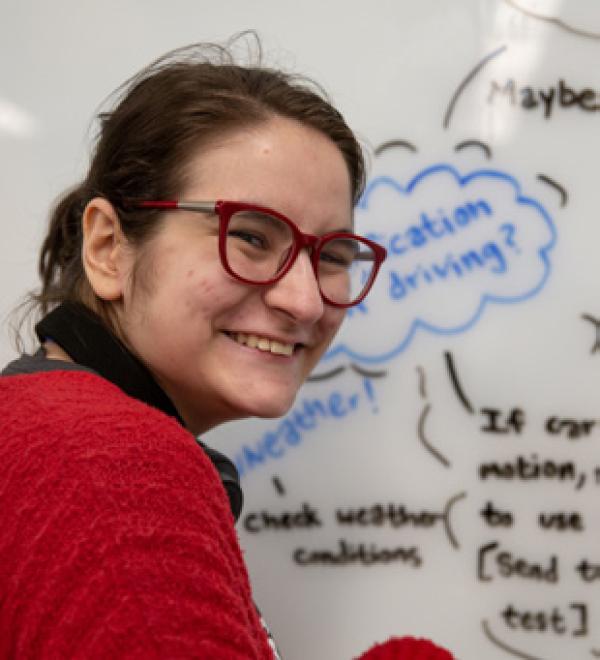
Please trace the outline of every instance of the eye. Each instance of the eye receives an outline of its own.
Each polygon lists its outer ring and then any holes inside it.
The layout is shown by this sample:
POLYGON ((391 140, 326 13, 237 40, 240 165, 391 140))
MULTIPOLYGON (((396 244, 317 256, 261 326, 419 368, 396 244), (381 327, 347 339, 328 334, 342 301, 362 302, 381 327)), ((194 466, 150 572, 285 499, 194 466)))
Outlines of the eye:
POLYGON ((352 262, 352 258, 348 255, 344 255, 331 250, 322 250, 319 256, 320 260, 325 263, 333 266, 337 266, 343 268, 348 268, 352 262))
POLYGON ((278 249, 281 244, 287 245, 291 242, 290 230, 286 225, 276 218, 256 210, 246 210, 235 213, 230 220, 227 232, 229 242, 235 241, 238 247, 255 250, 257 252, 278 249))
POLYGON ((259 233, 241 229, 240 227, 236 229, 232 229, 228 231, 228 238, 236 238, 257 249, 268 249, 268 242, 266 238, 259 233))
POLYGON ((356 241, 349 239, 334 239, 326 243, 320 253, 319 257, 322 264, 341 269, 349 269, 356 258, 359 251, 359 247, 356 241))

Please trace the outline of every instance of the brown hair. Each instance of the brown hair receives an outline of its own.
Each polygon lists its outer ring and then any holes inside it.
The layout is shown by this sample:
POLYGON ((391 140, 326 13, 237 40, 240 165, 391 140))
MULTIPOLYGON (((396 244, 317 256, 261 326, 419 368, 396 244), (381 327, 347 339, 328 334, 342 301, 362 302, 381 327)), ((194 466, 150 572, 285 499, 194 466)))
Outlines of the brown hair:
POLYGON ((238 65, 230 47, 207 44, 199 44, 176 50, 160 58, 125 83, 116 92, 114 110, 98 115, 101 123, 87 176, 81 183, 65 193, 58 201, 50 217, 49 228, 41 249, 38 268, 42 283, 40 292, 32 296, 32 302, 42 314, 61 302, 68 300, 82 302, 99 314, 109 326, 116 330, 111 306, 95 296, 85 276, 81 256, 82 236, 81 221, 83 209, 94 196, 104 197, 118 209, 123 233, 132 244, 140 245, 157 230, 160 212, 126 209, 127 199, 175 199, 182 187, 185 167, 193 150, 224 133, 265 121, 274 115, 295 119, 329 137, 342 153, 349 171, 354 203, 363 191, 365 172, 361 148, 342 116, 331 104, 319 86, 304 77, 261 66, 260 44, 256 35, 250 34, 258 47, 258 63, 252 66, 238 65))

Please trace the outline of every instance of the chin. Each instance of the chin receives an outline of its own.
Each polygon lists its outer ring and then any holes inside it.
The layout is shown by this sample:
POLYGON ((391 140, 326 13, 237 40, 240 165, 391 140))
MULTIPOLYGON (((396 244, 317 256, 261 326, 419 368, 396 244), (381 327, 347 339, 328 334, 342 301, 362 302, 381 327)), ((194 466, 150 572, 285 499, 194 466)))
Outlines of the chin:
POLYGON ((294 395, 289 397, 275 397, 268 400, 263 399, 255 402, 251 405, 246 404, 244 407, 244 412, 241 417, 254 417, 268 419, 272 419, 282 417, 290 410, 294 403, 296 396, 296 392, 294 395))

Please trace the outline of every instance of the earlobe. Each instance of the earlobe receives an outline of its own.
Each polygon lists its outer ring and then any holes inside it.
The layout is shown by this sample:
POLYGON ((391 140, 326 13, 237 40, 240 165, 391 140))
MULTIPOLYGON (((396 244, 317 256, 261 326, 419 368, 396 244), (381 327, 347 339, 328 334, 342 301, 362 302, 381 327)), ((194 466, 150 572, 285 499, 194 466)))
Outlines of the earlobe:
POLYGON ((83 213, 82 222, 83 239, 82 248, 82 262, 86 275, 91 287, 98 297, 107 301, 114 301, 122 298, 126 281, 129 271, 129 259, 127 259, 127 242, 122 232, 119 218, 115 209, 109 201, 103 198, 95 197, 88 203, 83 213))

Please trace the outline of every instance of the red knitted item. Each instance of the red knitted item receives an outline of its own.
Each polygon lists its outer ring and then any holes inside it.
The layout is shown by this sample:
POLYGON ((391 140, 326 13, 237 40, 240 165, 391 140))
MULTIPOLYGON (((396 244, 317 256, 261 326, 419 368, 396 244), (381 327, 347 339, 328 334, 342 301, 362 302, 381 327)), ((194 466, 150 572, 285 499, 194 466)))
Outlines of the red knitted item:
POLYGON ((385 642, 374 646, 362 655, 356 660, 453 660, 453 656, 446 650, 437 646, 430 641, 425 639, 418 639, 411 637, 405 637, 401 638, 392 638, 385 642))
POLYGON ((192 436, 166 415, 124 395, 118 388, 98 376, 83 372, 53 372, 0 378, 0 658, 20 658, 200 658, 240 660, 273 658, 252 601, 249 583, 225 493, 217 473, 192 436))

